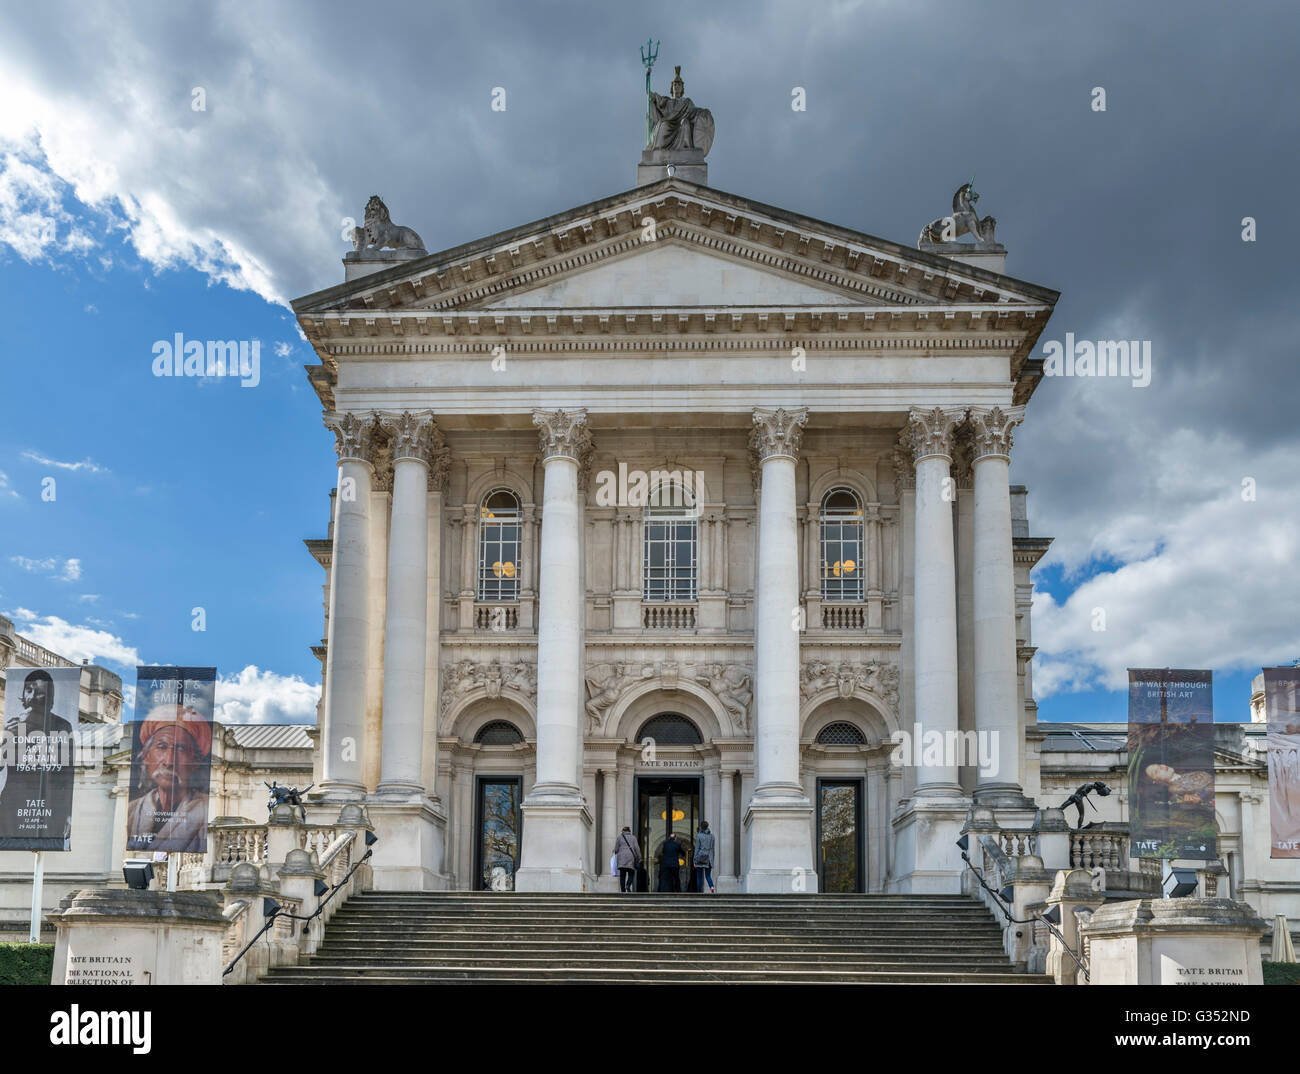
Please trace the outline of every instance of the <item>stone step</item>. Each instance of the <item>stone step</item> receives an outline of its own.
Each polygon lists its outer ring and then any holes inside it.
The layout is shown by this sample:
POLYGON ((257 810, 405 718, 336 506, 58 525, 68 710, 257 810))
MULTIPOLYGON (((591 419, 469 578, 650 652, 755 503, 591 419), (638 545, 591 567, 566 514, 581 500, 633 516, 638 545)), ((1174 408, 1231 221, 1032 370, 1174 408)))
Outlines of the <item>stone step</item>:
MULTIPOLYGON (((589 951, 630 952, 674 950, 697 952, 754 951, 758 940, 763 951, 842 951, 863 959, 879 955, 922 953, 948 953, 954 950, 952 943, 891 941, 856 945, 837 937, 809 939, 788 936, 703 938, 686 942, 676 938, 619 941, 546 935, 502 937, 444 937, 403 941, 400 948, 405 952, 477 950, 489 945, 492 949, 530 949, 551 951, 559 955, 589 951)), ((375 949, 375 938, 335 935, 332 930, 319 950, 350 951, 375 949)), ((1003 958, 1001 943, 963 944, 960 954, 1003 958)))
POLYGON ((394 971, 380 964, 360 967, 313 966, 276 968, 263 981, 269 984, 328 984, 535 983, 662 984, 772 983, 953 984, 992 984, 1031 985, 1052 984, 1050 976, 1006 973, 923 972, 823 969, 770 971, 747 968, 720 974, 675 965, 648 973, 613 973, 607 968, 573 970, 562 967, 542 970, 513 967, 465 970, 394 971))
POLYGON ((627 953, 559 955, 553 952, 505 951, 488 954, 447 953, 399 955, 388 953, 378 957, 374 951, 345 954, 332 950, 319 952, 302 968, 382 965, 403 971, 417 969, 516 966, 538 969, 561 967, 565 969, 600 968, 627 970, 646 970, 680 966, 708 969, 749 968, 778 970, 783 968, 838 967, 850 970, 874 969, 955 970, 970 972, 1007 969, 1005 959, 946 955, 937 958, 921 955, 886 958, 865 958, 854 951, 836 955, 825 952, 781 953, 775 958, 770 951, 707 953, 691 950, 634 955, 627 953))

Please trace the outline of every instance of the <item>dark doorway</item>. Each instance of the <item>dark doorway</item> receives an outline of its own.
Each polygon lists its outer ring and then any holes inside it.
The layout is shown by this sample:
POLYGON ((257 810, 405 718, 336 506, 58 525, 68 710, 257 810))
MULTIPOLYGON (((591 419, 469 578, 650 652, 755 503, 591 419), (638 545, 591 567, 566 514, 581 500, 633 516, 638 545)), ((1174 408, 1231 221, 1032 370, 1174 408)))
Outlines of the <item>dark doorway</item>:
POLYGON ((520 808, 522 795, 520 777, 497 777, 479 776, 477 782, 475 832, 475 887, 479 890, 513 890, 520 854, 522 817, 520 808))
POLYGON ((701 777, 648 778, 640 776, 637 780, 637 831, 649 877, 650 891, 660 891, 662 848, 669 831, 675 833, 682 848, 678 866, 681 892, 693 891, 694 877, 693 865, 694 835, 699 826, 701 803, 701 777))
POLYGON ((819 891, 826 893, 858 893, 864 891, 863 846, 863 784, 861 779, 840 780, 818 779, 817 784, 817 820, 819 891))

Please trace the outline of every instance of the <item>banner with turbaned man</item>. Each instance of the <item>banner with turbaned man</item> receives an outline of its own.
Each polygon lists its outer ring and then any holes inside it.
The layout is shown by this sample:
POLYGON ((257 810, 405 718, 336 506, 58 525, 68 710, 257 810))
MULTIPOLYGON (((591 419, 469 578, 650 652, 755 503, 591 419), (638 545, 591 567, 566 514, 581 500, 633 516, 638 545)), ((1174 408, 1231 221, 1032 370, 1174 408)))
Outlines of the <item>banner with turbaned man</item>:
POLYGON ((1270 858, 1300 858, 1300 667, 1264 668, 1271 837, 1270 858))
POLYGON ((138 668, 134 719, 131 723, 132 762, 128 807, 127 849, 132 851, 201 852, 206 850, 216 668, 147 666, 138 668))
POLYGON ((3 735, 0 739, 0 850, 69 851, 70 847, 74 776, 75 733, 79 723, 81 667, 6 668, 3 735))
POLYGON ((1129 669, 1128 777, 1131 856, 1142 858, 1217 860, 1214 783, 1214 731, 1211 671, 1178 669, 1129 669))

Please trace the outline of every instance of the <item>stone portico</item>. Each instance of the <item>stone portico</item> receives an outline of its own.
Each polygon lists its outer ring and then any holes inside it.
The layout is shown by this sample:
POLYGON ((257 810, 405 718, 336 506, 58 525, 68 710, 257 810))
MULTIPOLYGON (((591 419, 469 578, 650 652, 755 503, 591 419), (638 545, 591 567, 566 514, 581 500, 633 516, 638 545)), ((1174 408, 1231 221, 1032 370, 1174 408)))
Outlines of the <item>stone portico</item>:
POLYGON ((723 892, 861 891, 959 892, 962 864, 954 844, 973 801, 1028 824, 1036 806, 1025 796, 1026 726, 1033 726, 1029 571, 1048 544, 1016 533, 1026 494, 1007 480, 1013 432, 1042 372, 1028 357, 1058 295, 1000 273, 1006 252, 990 243, 901 245, 712 189, 696 148, 698 183, 655 167, 635 189, 441 253, 357 243, 342 284, 295 301, 295 312, 320 361, 307 369, 337 446, 338 478, 327 539, 308 543, 326 571, 319 809, 363 800, 376 827, 375 885, 396 890, 504 885, 523 890, 612 890, 607 862, 618 832, 684 831, 706 818, 719 839, 714 875, 723 892), (967 739, 987 750, 985 767, 950 747, 967 739))

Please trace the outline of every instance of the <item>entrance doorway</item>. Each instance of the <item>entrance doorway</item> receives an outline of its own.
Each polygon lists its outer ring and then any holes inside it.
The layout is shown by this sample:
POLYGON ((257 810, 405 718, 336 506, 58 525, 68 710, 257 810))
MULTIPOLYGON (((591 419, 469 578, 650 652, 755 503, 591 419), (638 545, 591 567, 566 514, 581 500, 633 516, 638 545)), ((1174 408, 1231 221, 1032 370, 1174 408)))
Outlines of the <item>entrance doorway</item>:
POLYGON ((675 833, 682 848, 677 866, 681 892, 694 891, 694 871, 693 867, 694 835, 700 820, 701 778, 697 777, 652 778, 637 777, 637 834, 649 875, 649 887, 652 892, 660 890, 663 845, 669 832, 675 833))
POLYGON ((863 846, 863 784, 861 779, 817 779, 817 823, 819 891, 826 893, 859 893, 864 891, 863 846))
POLYGON ((522 794, 520 777, 500 777, 478 776, 477 783, 475 833, 475 887, 479 890, 514 891, 514 881, 520 858, 522 814, 520 809, 522 794))

